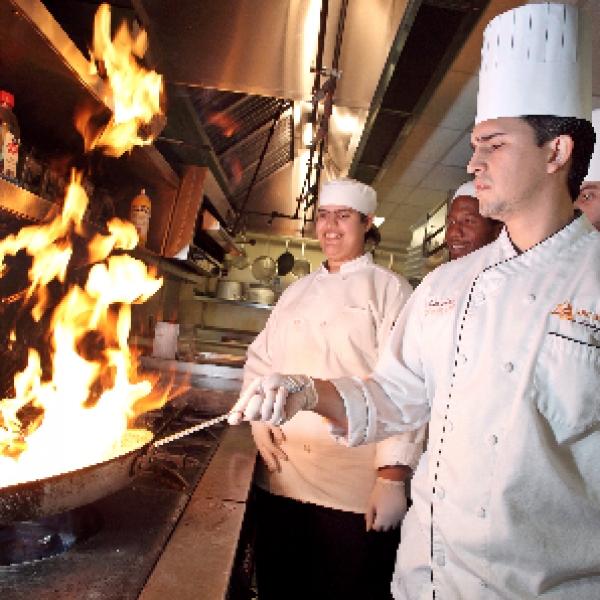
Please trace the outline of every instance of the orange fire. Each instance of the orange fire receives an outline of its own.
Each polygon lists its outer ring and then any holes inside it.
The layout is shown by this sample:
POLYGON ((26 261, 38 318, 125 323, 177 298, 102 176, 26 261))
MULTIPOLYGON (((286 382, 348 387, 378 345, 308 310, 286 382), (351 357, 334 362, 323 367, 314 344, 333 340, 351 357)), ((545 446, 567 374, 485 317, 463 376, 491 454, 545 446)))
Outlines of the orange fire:
POLYGON ((161 101, 163 89, 162 76, 153 71, 146 70, 139 63, 138 59, 144 56, 148 43, 146 32, 142 29, 137 33, 131 32, 125 22, 120 25, 113 40, 111 36, 111 17, 109 4, 102 4, 97 11, 94 23, 94 35, 90 66, 92 73, 98 73, 97 62, 101 63, 104 67, 112 94, 113 114, 108 124, 98 133, 92 133, 89 124, 90 114, 83 111, 76 117, 76 126, 84 138, 87 151, 98 147, 108 155, 117 157, 132 149, 134 145, 147 145, 152 143, 156 133, 157 117, 162 115, 161 101), (140 134, 141 130, 148 132, 143 138, 140 134))
MULTIPOLYGON (((35 349, 30 349, 26 368, 14 377, 15 397, 0 400, 0 487, 71 471, 109 459, 119 453, 130 419, 144 410, 165 403, 167 394, 158 392, 151 381, 137 379, 136 362, 128 345, 131 320, 131 304, 145 301, 161 287, 163 281, 150 275, 145 264, 124 253, 113 255, 113 250, 131 250, 137 245, 138 237, 133 224, 114 218, 107 225, 108 235, 97 234, 89 241, 86 258, 91 266, 84 286, 72 285, 58 304, 52 307, 47 288, 52 281, 65 282, 73 254, 73 238, 84 235, 82 223, 88 200, 75 171, 65 195, 62 213, 50 222, 24 228, 0 241, 0 277, 5 273, 4 258, 23 250, 33 257, 25 300, 37 322, 51 309, 51 377, 44 375, 41 358, 35 349), (35 415, 24 423, 24 410, 35 415)), ((88 148, 96 147, 113 156, 118 156, 132 147, 151 142, 138 136, 139 126, 150 122, 160 111, 159 101, 162 84, 160 76, 144 71, 134 57, 143 55, 147 41, 144 33, 132 37, 125 26, 121 26, 113 43, 110 39, 110 10, 103 4, 97 12, 93 56, 104 62, 110 87, 113 92, 114 116, 99 138, 89 141, 88 148)))
MULTIPOLYGON (((54 310, 51 321, 53 358, 51 380, 43 381, 39 354, 30 348, 27 368, 15 377, 15 397, 0 401, 0 487, 71 470, 108 459, 117 453, 129 419, 136 413, 136 405, 153 391, 151 381, 135 381, 135 364, 128 345, 131 318, 130 305, 147 299, 161 287, 162 280, 151 277, 143 263, 127 255, 109 256, 113 249, 132 249, 138 243, 135 228, 129 223, 114 219, 108 224, 109 236, 97 235, 91 240, 89 253, 94 262, 84 287, 73 285, 54 310), (25 431, 17 413, 27 405, 43 410, 42 417, 25 431), (96 347, 94 359, 86 358, 84 348, 92 331, 96 347)), ((64 281, 72 251, 71 232, 80 232, 82 218, 87 204, 87 196, 74 175, 67 191, 63 213, 48 224, 27 227, 0 242, 0 259, 24 249, 33 257, 28 295, 35 303, 31 313, 38 322, 46 310, 45 286, 53 279, 64 281)))

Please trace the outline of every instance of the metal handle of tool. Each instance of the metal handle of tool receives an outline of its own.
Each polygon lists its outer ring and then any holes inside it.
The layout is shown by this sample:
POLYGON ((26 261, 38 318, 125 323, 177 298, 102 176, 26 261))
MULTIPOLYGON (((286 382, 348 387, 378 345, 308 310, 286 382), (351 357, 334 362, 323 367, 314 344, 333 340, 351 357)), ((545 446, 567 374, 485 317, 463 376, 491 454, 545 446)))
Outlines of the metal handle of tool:
POLYGON ((186 436, 224 421, 227 420, 231 413, 227 413, 176 433, 153 442, 139 455, 133 461, 131 467, 131 475, 134 476, 143 471, 147 471, 152 469, 152 464, 158 460, 156 449, 159 447, 186 436))
POLYGON ((224 421, 228 418, 230 413, 227 413, 217 417, 171 435, 158 440, 153 443, 151 447, 158 447, 176 440, 196 432, 214 425, 224 421))

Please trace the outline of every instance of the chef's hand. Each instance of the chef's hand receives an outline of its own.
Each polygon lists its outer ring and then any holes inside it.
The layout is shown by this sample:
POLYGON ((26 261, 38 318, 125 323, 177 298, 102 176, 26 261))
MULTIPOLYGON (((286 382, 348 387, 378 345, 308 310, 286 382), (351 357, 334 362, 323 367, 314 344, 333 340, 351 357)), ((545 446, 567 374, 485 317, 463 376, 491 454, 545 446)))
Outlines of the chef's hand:
POLYGON ((230 424, 237 425, 244 420, 251 421, 261 421, 274 425, 280 425, 289 420, 298 412, 302 410, 310 410, 317 405, 318 398, 313 381, 310 377, 303 375, 289 375, 274 374, 256 379, 245 391, 230 412, 228 420, 230 424))
POLYGON ((251 425, 253 438, 258 450, 268 469, 272 472, 278 472, 282 469, 278 460, 288 460, 287 456, 280 447, 281 443, 285 438, 283 432, 279 427, 273 426, 260 422, 252 422, 251 425))
POLYGON ((366 513, 366 527, 367 531, 372 529, 376 531, 387 531, 396 528, 400 523, 404 517, 407 511, 407 500, 403 481, 396 481, 378 477, 370 497, 366 513))

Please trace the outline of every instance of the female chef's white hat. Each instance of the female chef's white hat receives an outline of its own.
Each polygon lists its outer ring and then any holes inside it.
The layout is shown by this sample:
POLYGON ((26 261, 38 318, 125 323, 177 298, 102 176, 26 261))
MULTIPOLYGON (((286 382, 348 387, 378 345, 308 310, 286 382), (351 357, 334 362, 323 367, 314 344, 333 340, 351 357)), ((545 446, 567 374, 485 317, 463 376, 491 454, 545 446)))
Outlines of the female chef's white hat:
POLYGON ((321 189, 319 201, 319 207, 330 206, 346 206, 366 215, 374 215, 377 207, 377 198, 376 191, 371 187, 356 180, 349 178, 342 178, 331 180, 324 183, 321 189))
POLYGON ((473 181, 467 181, 460 186, 456 191, 452 199, 453 200, 460 196, 470 196, 477 199, 475 186, 473 181))
POLYGON ((595 149, 590 162, 588 173, 584 181, 592 181, 596 182, 600 181, 600 109, 592 111, 592 124, 594 128, 596 136, 596 140, 595 149))
POLYGON ((501 117, 516 117, 530 115, 550 115, 591 120, 592 77, 591 70, 591 27, 585 14, 574 6, 556 3, 527 4, 499 15, 487 25, 484 33, 479 81, 476 123, 501 117))

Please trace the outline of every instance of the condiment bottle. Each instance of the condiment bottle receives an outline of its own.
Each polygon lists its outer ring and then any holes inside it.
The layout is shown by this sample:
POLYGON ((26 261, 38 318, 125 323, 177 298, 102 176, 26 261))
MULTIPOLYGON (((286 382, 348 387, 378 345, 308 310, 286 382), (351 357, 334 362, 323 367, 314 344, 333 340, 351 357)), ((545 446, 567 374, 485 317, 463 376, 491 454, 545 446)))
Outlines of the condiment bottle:
POLYGON ((148 233, 151 214, 151 202, 143 188, 139 194, 132 201, 130 209, 130 220, 135 227, 139 237, 139 244, 145 246, 147 242, 148 233))
POLYGON ((17 119, 12 110, 14 103, 14 99, 13 95, 5 91, 0 91, 0 175, 16 181, 17 177, 17 166, 19 155, 20 131, 17 119))

